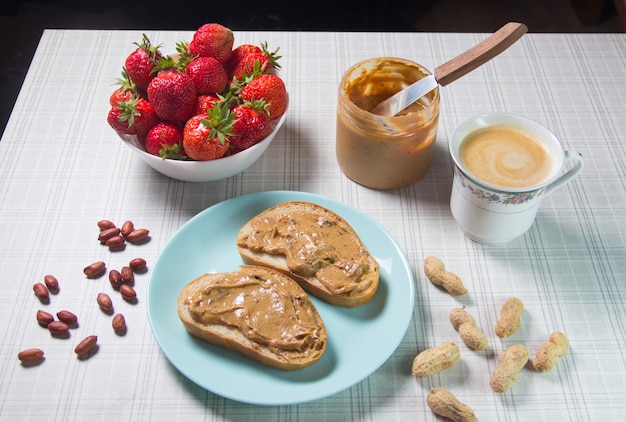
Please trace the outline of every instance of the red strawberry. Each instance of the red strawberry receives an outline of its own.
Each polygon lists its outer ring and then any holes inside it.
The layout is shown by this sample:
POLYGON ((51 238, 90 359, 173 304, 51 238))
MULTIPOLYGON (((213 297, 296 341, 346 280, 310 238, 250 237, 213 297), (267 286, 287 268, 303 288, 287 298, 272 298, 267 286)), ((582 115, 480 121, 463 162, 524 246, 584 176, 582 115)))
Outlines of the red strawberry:
POLYGON ((204 57, 212 57, 223 63, 227 61, 232 53, 232 49, 234 41, 234 36, 232 30, 216 23, 208 23, 197 29, 193 36, 192 40, 189 44, 189 50, 192 55, 204 57))
POLYGON ((269 118, 265 110, 254 108, 265 104, 262 102, 256 102, 255 104, 247 103, 235 107, 233 110, 236 113, 232 131, 234 135, 230 138, 231 142, 231 153, 236 153, 246 149, 256 144, 269 135, 273 129, 269 118))
POLYGON ((186 73, 194 82, 197 94, 213 94, 220 93, 225 89, 228 82, 228 76, 221 63, 216 59, 212 57, 198 57, 189 63, 186 68, 186 73))
POLYGON ((250 101, 264 99, 267 104, 270 118, 273 120, 280 118, 285 112, 287 107, 288 99, 286 88, 284 83, 280 77, 270 74, 264 74, 257 77, 250 82, 242 89, 241 96, 244 101, 250 101))
POLYGON ((262 54, 263 52, 261 48, 255 45, 251 44, 242 44, 233 49, 232 53, 229 59, 225 64, 225 68, 229 74, 232 74, 232 71, 239 62, 246 56, 253 53, 262 54))
POLYGON ((159 46, 152 46, 150 41, 144 33, 141 44, 135 43, 138 47, 125 59, 125 67, 131 80, 141 89, 146 90, 150 82, 154 77, 153 69, 158 61, 161 57, 159 50, 159 46))
POLYGON ((212 108, 219 99, 220 98, 210 95, 199 95, 196 100, 196 105, 194 115, 201 114, 207 114, 207 109, 212 108))
POLYGON ((163 120, 175 122, 182 122, 188 119, 193 113, 195 107, 196 97, 196 90, 192 79, 184 73, 174 68, 170 68, 159 71, 157 75, 150 83, 147 91, 149 100, 153 105, 155 113, 163 120))
POLYGON ((159 122, 148 131, 145 141, 145 148, 148 153, 164 158, 179 159, 184 159, 184 150, 182 145, 183 137, 183 130, 180 124, 168 122, 159 122))
POLYGON ((110 95, 110 105, 113 107, 117 106, 120 102, 130 100, 133 96, 137 97, 142 95, 138 89, 136 85, 129 77, 125 68, 122 68, 122 77, 116 80, 119 87, 110 95))
POLYGON ((271 62, 269 58, 262 53, 253 53, 246 56, 234 66, 230 75, 231 80, 243 80, 247 77, 251 77, 267 72, 271 70, 271 62))
POLYGON ((230 138, 232 135, 232 126, 235 113, 230 111, 225 105, 218 103, 212 108, 209 108, 206 114, 196 115, 190 118, 185 125, 184 130, 183 145, 186 155, 194 160, 203 161, 211 160, 223 157, 230 145, 230 138))
POLYGON ((128 101, 131 97, 134 94, 131 92, 126 90, 122 87, 121 87, 117 89, 111 94, 109 102, 111 106, 114 107, 123 101, 128 101))
POLYGON ((143 138, 151 127, 155 125, 159 120, 152 107, 151 103, 141 98, 134 97, 129 100, 120 102, 115 108, 114 106, 109 114, 109 122, 116 130, 120 130, 124 133, 131 134, 135 134, 143 138), (111 119, 117 119, 118 122, 111 124, 111 119))
POLYGON ((228 68, 229 72, 229 76, 231 80, 235 78, 242 80, 247 76, 254 77, 262 73, 271 73, 280 68, 278 60, 282 57, 278 55, 278 48, 271 53, 268 49, 267 43, 263 43, 260 47, 253 48, 248 46, 242 48, 242 51, 232 55, 236 56, 230 60, 228 68), (235 57, 240 56, 239 60, 235 57))
POLYGON ((126 118, 122 118, 123 108, 115 106, 110 109, 107 117, 107 121, 112 128, 118 132, 125 134, 129 134, 134 135, 136 130, 132 127, 130 125, 126 118))
POLYGON ((144 137, 151 127, 158 123, 159 119, 154 110, 151 103, 144 99, 140 98, 135 98, 123 103, 129 116, 130 125, 134 127, 136 134, 140 137, 144 137))

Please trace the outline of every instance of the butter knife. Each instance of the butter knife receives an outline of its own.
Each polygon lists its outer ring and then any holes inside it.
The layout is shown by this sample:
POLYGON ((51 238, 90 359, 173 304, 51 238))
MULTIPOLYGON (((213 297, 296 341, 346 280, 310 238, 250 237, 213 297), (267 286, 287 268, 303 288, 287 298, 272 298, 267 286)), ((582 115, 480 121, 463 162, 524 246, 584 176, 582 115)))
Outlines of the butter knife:
POLYGON ((433 74, 419 80, 380 103, 372 109, 372 113, 384 116, 394 116, 434 89, 439 85, 444 86, 465 75, 498 55, 512 45, 528 31, 525 24, 510 21, 493 34, 478 44, 461 54, 437 67, 433 74))

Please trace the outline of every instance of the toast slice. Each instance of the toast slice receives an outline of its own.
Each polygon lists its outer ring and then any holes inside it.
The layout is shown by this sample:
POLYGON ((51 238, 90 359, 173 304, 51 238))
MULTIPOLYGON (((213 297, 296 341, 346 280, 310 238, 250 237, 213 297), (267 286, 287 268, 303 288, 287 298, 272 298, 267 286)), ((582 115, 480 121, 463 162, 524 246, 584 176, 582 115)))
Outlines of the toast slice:
POLYGON ((240 230, 237 237, 237 245, 239 253, 246 264, 268 267, 282 272, 295 280, 310 294, 333 305, 353 307, 369 302, 375 295, 379 282, 379 264, 368 251, 353 228, 342 217, 320 205, 308 202, 293 201, 279 204, 262 212, 247 222, 240 230))
POLYGON ((326 349, 327 333, 321 317, 305 291, 293 280, 281 273, 268 268, 253 266, 243 266, 237 271, 202 275, 185 286, 178 297, 178 315, 187 331, 192 335, 208 342, 240 353, 267 366, 289 371, 305 368, 318 360, 326 349))

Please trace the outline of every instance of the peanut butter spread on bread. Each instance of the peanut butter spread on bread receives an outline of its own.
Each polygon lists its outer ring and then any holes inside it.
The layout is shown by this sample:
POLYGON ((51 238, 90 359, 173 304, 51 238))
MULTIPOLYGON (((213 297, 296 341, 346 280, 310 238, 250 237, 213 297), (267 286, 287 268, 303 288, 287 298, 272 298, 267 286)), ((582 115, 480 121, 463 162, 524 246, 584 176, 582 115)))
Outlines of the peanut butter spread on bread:
POLYGON ((305 277, 315 276, 328 291, 334 294, 347 294, 367 289, 371 283, 362 276, 370 270, 370 255, 355 234, 341 226, 337 220, 325 215, 319 215, 312 212, 298 211, 290 211, 285 213, 267 216, 257 216, 250 221, 253 229, 239 239, 238 245, 254 251, 274 255, 281 255, 285 257, 287 266, 292 273, 305 277))
POLYGON ((200 324, 207 325, 211 324, 235 327, 246 337, 255 343, 268 347, 278 354, 282 351, 289 351, 290 355, 300 352, 304 355, 323 348, 320 338, 324 330, 323 325, 310 306, 301 306, 308 299, 295 283, 291 284, 272 278, 241 272, 233 272, 226 275, 211 285, 197 290, 186 299, 191 317, 200 324))

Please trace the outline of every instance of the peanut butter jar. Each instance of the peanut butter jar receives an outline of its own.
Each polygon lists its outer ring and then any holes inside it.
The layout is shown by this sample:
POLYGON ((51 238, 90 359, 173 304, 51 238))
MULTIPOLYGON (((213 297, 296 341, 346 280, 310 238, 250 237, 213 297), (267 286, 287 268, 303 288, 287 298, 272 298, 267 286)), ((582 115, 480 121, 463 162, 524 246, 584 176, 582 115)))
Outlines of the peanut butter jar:
POLYGON ((364 186, 375 189, 395 189, 411 185, 426 175, 432 163, 439 113, 439 88, 435 89, 396 116, 386 117, 371 113, 372 109, 382 101, 411 84, 426 76, 431 75, 429 71, 419 64, 399 58, 372 58, 356 64, 346 71, 339 84, 336 131, 336 154, 339 166, 347 177, 364 186))

